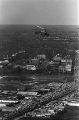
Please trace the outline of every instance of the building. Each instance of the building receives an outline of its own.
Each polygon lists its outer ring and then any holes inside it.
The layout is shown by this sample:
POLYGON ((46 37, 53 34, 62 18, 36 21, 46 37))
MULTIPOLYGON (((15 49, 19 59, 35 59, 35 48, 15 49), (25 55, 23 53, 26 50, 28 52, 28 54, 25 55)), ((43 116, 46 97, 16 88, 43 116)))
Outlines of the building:
POLYGON ((28 64, 38 65, 39 63, 39 59, 33 58, 35 59, 30 59, 28 60, 28 64))
POLYGON ((25 69, 29 71, 36 71, 36 69, 37 69, 35 65, 28 65, 24 66, 25 69))
POLYGON ((72 72, 72 60, 68 54, 67 56, 66 56, 62 59, 61 60, 61 65, 59 67, 59 72, 72 72))
POLYGON ((63 58, 59 55, 61 54, 57 54, 53 59, 54 62, 60 62, 62 59, 63 58))
POLYGON ((41 55, 37 55, 36 58, 39 59, 46 59, 46 55, 44 54, 39 54, 41 55))

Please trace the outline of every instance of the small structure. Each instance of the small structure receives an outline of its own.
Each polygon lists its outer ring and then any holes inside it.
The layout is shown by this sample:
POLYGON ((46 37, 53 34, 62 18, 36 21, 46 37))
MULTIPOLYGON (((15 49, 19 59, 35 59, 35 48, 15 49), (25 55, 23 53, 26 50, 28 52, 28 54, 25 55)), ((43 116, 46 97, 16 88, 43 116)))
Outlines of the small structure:
POLYGON ((39 93, 37 92, 26 92, 20 91, 16 94, 20 94, 25 96, 29 95, 30 96, 35 96, 39 93))
POLYGON ((44 54, 39 54, 41 55, 37 55, 36 58, 40 60, 41 59, 46 59, 46 55, 44 54))
POLYGON ((62 59, 63 58, 59 55, 61 54, 57 54, 53 59, 54 62, 60 62, 62 59))
POLYGON ((0 60, 0 65, 5 65, 9 64, 9 60, 5 59, 7 60, 1 61, 0 60))
POLYGON ((59 67, 59 72, 72 72, 72 60, 68 54, 67 56, 66 56, 62 59, 61 60, 61 65, 59 67))
POLYGON ((67 64, 71 64, 72 66, 72 60, 70 56, 71 55, 68 55, 64 57, 64 59, 66 63, 67 64))
POLYGON ((35 59, 29 59, 29 64, 38 65, 39 63, 39 59, 33 58, 35 59))
POLYGON ((65 70, 66 68, 66 72, 71 72, 71 67, 73 67, 69 64, 67 64, 65 70))
POLYGON ((64 65, 60 65, 59 68, 59 72, 61 73, 65 73, 65 66, 64 65))
POLYGON ((25 68, 29 71, 36 71, 36 66, 34 65, 26 65, 25 68))

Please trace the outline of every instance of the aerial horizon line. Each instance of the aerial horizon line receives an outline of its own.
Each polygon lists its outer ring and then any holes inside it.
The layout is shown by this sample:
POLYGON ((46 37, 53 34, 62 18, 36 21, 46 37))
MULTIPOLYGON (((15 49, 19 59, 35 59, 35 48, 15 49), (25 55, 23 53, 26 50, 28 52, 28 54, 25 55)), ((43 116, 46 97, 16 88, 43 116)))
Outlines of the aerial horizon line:
POLYGON ((34 26, 39 25, 43 25, 44 26, 45 25, 46 26, 50 25, 53 26, 51 25, 56 26, 79 26, 79 25, 75 25, 69 24, 66 25, 65 23, 65 25, 61 24, 0 24, 1 25, 36 25, 34 26))

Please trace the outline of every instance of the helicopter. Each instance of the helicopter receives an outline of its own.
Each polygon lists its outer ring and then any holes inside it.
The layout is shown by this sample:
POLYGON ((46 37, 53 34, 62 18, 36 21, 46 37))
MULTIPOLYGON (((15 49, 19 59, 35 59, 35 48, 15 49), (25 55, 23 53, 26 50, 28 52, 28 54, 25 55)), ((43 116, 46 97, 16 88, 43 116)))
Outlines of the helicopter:
POLYGON ((35 27, 39 28, 37 29, 39 30, 35 31, 35 34, 39 35, 40 33, 41 37, 45 38, 43 37, 49 37, 49 34, 46 30, 46 29, 40 26, 36 25, 35 27))

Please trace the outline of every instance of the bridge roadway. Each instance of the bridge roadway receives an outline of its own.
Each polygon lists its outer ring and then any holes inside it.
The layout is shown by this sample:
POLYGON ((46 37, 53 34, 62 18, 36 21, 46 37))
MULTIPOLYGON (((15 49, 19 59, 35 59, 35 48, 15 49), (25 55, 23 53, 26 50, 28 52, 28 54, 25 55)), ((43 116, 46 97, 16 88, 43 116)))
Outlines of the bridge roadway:
POLYGON ((44 104, 51 102, 49 101, 53 101, 60 98, 72 93, 73 92, 75 92, 77 87, 76 86, 75 82, 71 82, 73 83, 65 83, 61 85, 63 86, 61 86, 53 92, 52 91, 38 98, 32 99, 32 100, 28 105, 26 104, 23 105, 19 108, 15 110, 15 111, 10 113, 3 117, 3 120, 13 120, 18 117, 24 115, 26 113, 33 111, 33 110, 38 108, 42 106, 42 105, 46 105, 44 104))

